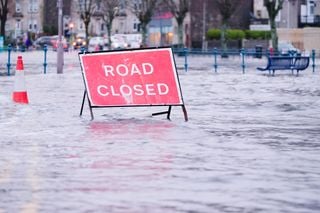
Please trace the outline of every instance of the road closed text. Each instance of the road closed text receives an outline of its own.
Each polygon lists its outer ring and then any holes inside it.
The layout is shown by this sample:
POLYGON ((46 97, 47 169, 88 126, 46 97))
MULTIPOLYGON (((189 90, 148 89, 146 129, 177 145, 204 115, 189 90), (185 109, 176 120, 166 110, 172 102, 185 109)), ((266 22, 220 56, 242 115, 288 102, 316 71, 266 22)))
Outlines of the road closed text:
POLYGON ((102 66, 105 78, 122 79, 121 83, 118 81, 108 81, 112 83, 97 85, 97 90, 98 94, 104 97, 109 96, 156 96, 160 95, 161 96, 169 94, 169 86, 166 84, 161 82, 153 83, 145 83, 145 79, 146 79, 154 74, 154 66, 150 63, 142 63, 138 64, 136 63, 128 64, 106 65, 102 66), (125 79, 131 79, 137 77, 134 79, 142 79, 138 81, 128 81, 131 83, 124 83, 127 81, 125 79))
POLYGON ((165 84, 161 83, 156 83, 158 84, 147 84, 143 85, 137 84, 131 86, 124 84, 123 83, 120 87, 116 87, 111 85, 110 86, 104 85, 99 85, 97 89, 98 93, 102 96, 110 96, 108 95, 117 96, 130 96, 134 95, 139 96, 143 96, 147 95, 148 96, 167 95, 169 91, 169 87, 165 84))

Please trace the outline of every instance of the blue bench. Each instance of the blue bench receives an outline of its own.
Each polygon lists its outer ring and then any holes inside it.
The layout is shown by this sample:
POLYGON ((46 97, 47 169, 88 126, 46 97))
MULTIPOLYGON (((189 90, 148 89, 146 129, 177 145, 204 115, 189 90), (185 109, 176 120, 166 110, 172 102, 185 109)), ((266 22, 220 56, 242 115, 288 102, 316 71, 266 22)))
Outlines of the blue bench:
POLYGON ((296 70, 298 76, 300 70, 301 71, 307 69, 309 65, 309 57, 305 56, 269 56, 267 66, 264 68, 258 67, 257 70, 262 71, 269 71, 269 73, 270 75, 272 70, 272 75, 274 75, 276 70, 291 70, 293 74, 294 69, 295 70, 296 70))

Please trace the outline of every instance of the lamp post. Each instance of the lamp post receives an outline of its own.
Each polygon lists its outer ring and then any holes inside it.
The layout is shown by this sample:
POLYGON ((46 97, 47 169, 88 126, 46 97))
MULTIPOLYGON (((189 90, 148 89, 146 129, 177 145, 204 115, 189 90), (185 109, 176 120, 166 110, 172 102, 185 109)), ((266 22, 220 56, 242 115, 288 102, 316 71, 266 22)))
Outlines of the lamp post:
POLYGON ((290 28, 290 2, 291 1, 287 0, 287 28, 290 28))
POLYGON ((72 21, 69 25, 70 33, 70 41, 68 42, 72 43, 73 41, 73 32, 74 24, 72 21))
POLYGON ((63 0, 58 0, 57 4, 58 10, 58 33, 57 50, 57 72, 58 74, 62 74, 63 72, 63 51, 62 34, 62 18, 63 14, 62 10, 63 0))
POLYGON ((202 51, 206 50, 207 49, 206 40, 206 6, 207 8, 206 4, 206 0, 204 0, 203 3, 203 20, 201 21, 203 21, 202 25, 203 23, 202 42, 202 51))
POLYGON ((159 18, 158 16, 159 20, 159 23, 160 27, 159 25, 160 29, 160 46, 163 46, 163 34, 162 36, 163 33, 162 20, 163 16, 162 18, 162 12, 160 9, 159 14, 159 18))

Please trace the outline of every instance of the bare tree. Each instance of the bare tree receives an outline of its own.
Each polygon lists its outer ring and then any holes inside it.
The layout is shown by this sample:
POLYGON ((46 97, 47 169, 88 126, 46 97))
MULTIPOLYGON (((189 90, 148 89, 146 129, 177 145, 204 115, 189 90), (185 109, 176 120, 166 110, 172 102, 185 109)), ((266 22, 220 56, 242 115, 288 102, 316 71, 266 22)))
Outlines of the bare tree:
POLYGON ((107 29, 108 39, 109 47, 111 47, 111 38, 112 24, 115 17, 118 11, 119 11, 120 3, 121 0, 102 0, 101 3, 101 9, 103 14, 102 17, 106 25, 107 29))
POLYGON ((183 23, 186 16, 189 11, 190 5, 191 0, 165 0, 166 3, 171 12, 174 16, 177 22, 178 26, 178 43, 179 47, 183 47, 184 46, 183 41, 183 23))
POLYGON ((100 2, 96 0, 78 0, 79 11, 81 20, 82 20, 85 26, 85 29, 86 43, 88 46, 89 29, 89 25, 91 20, 91 18, 96 9, 97 5, 100 2))
POLYGON ((227 45, 227 34, 226 36, 227 29, 229 26, 229 22, 232 16, 236 11, 239 7, 238 6, 245 0, 214 0, 215 6, 217 6, 218 10, 220 13, 222 21, 221 36, 221 42, 223 51, 223 55, 226 55, 227 45))
POLYGON ((0 35, 4 37, 5 39, 5 26, 7 19, 8 11, 9 13, 8 6, 8 1, 10 0, 0 0, 0 23, 1 27, 0 31, 0 35))
POLYGON ((157 1, 158 0, 133 0, 128 3, 131 11, 134 13, 139 20, 140 21, 142 37, 142 44, 143 46, 147 46, 147 41, 148 29, 147 27, 149 23, 152 19, 155 7, 156 7, 157 1))
POLYGON ((276 51, 277 53, 278 49, 278 37, 277 33, 276 22, 275 20, 279 12, 282 8, 283 6, 284 0, 264 0, 264 5, 266 8, 268 13, 271 32, 272 46, 275 52, 276 51))

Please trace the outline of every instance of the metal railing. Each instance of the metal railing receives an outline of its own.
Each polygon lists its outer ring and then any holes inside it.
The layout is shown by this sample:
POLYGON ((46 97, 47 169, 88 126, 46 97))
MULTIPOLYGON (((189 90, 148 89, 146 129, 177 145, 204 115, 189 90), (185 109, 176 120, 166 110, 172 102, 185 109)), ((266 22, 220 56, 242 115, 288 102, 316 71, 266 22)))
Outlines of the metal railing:
MULTIPOLYGON (((242 73, 245 73, 247 66, 247 61, 248 57, 262 59, 260 58, 267 57, 272 55, 287 56, 298 56, 302 54, 300 53, 289 51, 286 55, 279 52, 275 52, 271 50, 262 51, 262 49, 233 49, 225 51, 220 49, 215 48, 206 50, 182 48, 173 49, 174 54, 175 54, 179 57, 184 57, 184 69, 187 73, 189 66, 189 57, 196 56, 206 56, 213 57, 213 63, 214 71, 217 72, 219 65, 219 61, 230 56, 240 56, 241 60, 240 66, 242 70, 242 73)), ((315 72, 316 62, 316 57, 317 55, 315 50, 312 50, 310 54, 308 54, 311 60, 311 65, 314 73, 315 72)), ((318 55, 320 55, 320 50, 318 55)))
MULTIPOLYGON (((199 56, 204 57, 212 57, 212 65, 214 72, 218 72, 218 68, 222 67, 222 59, 224 61, 230 57, 240 57, 239 67, 242 71, 242 73, 245 73, 248 66, 248 58, 255 58, 259 59, 273 55, 281 55, 280 53, 276 53, 272 51, 268 50, 262 51, 262 48, 254 49, 230 49, 226 51, 216 48, 204 50, 200 49, 178 48, 174 48, 173 53, 179 57, 183 57, 183 66, 186 73, 190 66, 190 57, 195 57, 199 56)), ((10 76, 12 67, 12 51, 19 51, 18 49, 14 48, 9 45, 9 46, 1 50, 7 52, 7 63, 5 64, 7 71, 7 75, 10 76)), ((310 65, 312 68, 313 72, 315 72, 316 64, 316 58, 320 58, 320 51, 312 50, 309 55, 310 59, 310 65)), ((47 53, 48 49, 46 45, 41 51, 43 51, 43 60, 42 64, 43 68, 43 73, 46 74, 48 65, 47 58, 47 53)), ((86 51, 82 47, 79 51, 86 51)), ((290 54, 297 54, 295 53, 289 53, 290 54)))
MULTIPOLYGON (((9 44, 6 48, 2 48, 1 51, 6 51, 7 53, 7 61, 6 65, 7 71, 7 75, 10 76, 11 74, 12 59, 11 54, 12 56, 12 52, 16 52, 19 51, 23 52, 26 50, 24 49, 18 49, 20 48, 13 47, 9 44)), ((47 58, 47 53, 48 49, 46 45, 45 44, 42 50, 43 52, 43 73, 46 74, 47 72, 47 65, 48 67, 47 58)))

